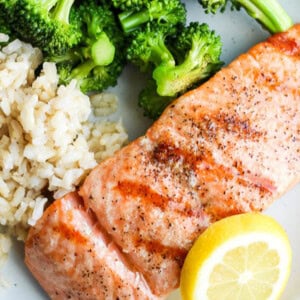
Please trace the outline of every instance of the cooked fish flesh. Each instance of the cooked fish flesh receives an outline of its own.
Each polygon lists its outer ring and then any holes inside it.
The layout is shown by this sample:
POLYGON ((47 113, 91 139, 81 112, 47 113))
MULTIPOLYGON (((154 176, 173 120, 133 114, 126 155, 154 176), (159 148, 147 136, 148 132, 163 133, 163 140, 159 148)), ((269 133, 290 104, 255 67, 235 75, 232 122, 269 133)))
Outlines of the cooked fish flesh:
POLYGON ((92 212, 84 207, 82 199, 74 192, 54 202, 45 212, 43 217, 37 225, 31 230, 26 243, 26 251, 25 262, 52 299, 137 299, 158 299, 153 294, 144 280, 132 265, 128 263, 120 249, 103 230, 92 212))

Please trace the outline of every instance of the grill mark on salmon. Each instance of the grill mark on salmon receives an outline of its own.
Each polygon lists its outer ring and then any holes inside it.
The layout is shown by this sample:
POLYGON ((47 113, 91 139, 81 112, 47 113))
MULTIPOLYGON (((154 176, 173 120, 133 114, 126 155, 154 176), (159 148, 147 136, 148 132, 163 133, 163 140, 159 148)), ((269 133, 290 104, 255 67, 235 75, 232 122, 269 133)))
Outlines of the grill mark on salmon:
MULTIPOLYGON (((154 148, 153 157, 157 162, 170 165, 174 162, 182 161, 180 168, 175 168, 181 170, 181 175, 184 174, 184 177, 188 177, 191 170, 197 173, 208 181, 215 180, 219 180, 225 177, 225 178, 232 179, 236 177, 239 184, 245 186, 252 186, 260 190, 260 194, 274 192, 276 189, 273 182, 267 179, 251 174, 252 171, 244 169, 241 162, 235 161, 232 166, 232 168, 226 168, 222 165, 216 163, 211 152, 204 148, 200 151, 200 154, 196 156, 191 153, 178 148, 165 142, 159 144, 154 148)), ((159 202, 167 204, 169 200, 168 199, 164 199, 159 202)), ((150 193, 144 192, 145 196, 150 195, 150 193)), ((153 204, 157 202, 152 199, 153 204)), ((202 192, 201 197, 205 196, 202 192)), ((135 190, 139 190, 137 186, 135 190)))
MULTIPOLYGON (((170 197, 163 196, 152 190, 146 185, 140 184, 133 182, 127 181, 118 182, 117 188, 120 193, 125 201, 130 199, 137 198, 141 199, 141 203, 145 206, 150 204, 155 206, 159 208, 164 212, 169 205, 170 207, 170 203, 176 201, 178 202, 178 199, 174 199, 170 197)), ((199 210, 194 210, 187 204, 181 209, 175 208, 174 211, 180 216, 186 216, 184 217, 191 216, 198 217, 204 212, 199 206, 199 210)), ((143 215, 139 215, 142 220, 144 219, 143 215)), ((177 252, 172 247, 171 250, 177 252)))
MULTIPOLYGON (((212 222, 229 215, 252 211, 262 211, 300 180, 300 41, 300 25, 296 25, 287 32, 277 35, 255 46, 198 88, 185 94, 168 107, 163 114, 149 129, 144 136, 131 143, 95 168, 87 177, 79 192, 83 200, 84 210, 93 212, 98 230, 108 235, 116 250, 112 254, 122 251, 116 258, 128 272, 128 280, 123 278, 124 284, 132 287, 132 269, 145 280, 134 287, 146 286, 152 291, 140 294, 138 299, 153 299, 163 297, 178 286, 181 266, 185 256, 195 240, 212 222)), ((30 244, 30 238, 26 245, 27 261, 36 277, 52 275, 56 268, 67 268, 66 262, 46 259, 40 241, 46 246, 55 225, 46 222, 47 214, 40 220, 49 231, 40 226, 31 230, 31 236, 39 237, 39 242, 30 244), (40 264, 48 266, 40 268, 40 264)), ((104 293, 116 298, 118 272, 104 258, 98 263, 103 265, 101 277, 107 272, 111 290, 104 293)), ((85 283, 72 274, 64 291, 70 291, 78 279, 81 286, 85 283)), ((56 290, 55 281, 42 281, 42 285, 47 291, 56 290)), ((83 240, 76 245, 76 252, 85 247, 83 240)), ((128 295, 123 291, 121 299, 128 299, 128 295)), ((69 218, 71 228, 78 226, 69 218)), ((105 253, 110 253, 106 243, 105 253)), ((66 218, 65 213, 58 218, 66 218)), ((57 215, 52 210, 51 215, 57 215)), ((94 299, 104 299, 99 296, 94 299)))
POLYGON ((125 181, 118 182, 116 188, 120 193, 124 201, 129 200, 133 198, 139 198, 141 199, 143 204, 147 205, 147 203, 150 203, 158 207, 163 210, 168 206, 169 201, 171 201, 171 199, 167 197, 165 197, 152 190, 149 186, 141 184, 138 184, 134 182, 123 180, 125 181))
POLYGON ((163 260, 167 259, 171 259, 176 261, 182 266, 186 252, 186 249, 181 248, 177 247, 168 247, 162 244, 161 241, 157 241, 153 240, 149 241, 142 239, 138 239, 137 237, 136 242, 136 243, 137 248, 140 244, 144 244, 146 250, 150 253, 159 253, 162 259, 163 260))

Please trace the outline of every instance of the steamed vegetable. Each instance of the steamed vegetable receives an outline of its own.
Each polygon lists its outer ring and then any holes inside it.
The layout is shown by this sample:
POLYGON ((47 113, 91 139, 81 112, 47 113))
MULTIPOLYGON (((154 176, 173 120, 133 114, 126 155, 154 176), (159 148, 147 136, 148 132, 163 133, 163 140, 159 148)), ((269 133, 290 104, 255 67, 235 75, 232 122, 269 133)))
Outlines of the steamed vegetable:
POLYGON ((155 67, 159 66, 162 63, 166 65, 168 64, 173 65, 175 64, 175 60, 167 45, 166 38, 177 31, 173 28, 172 30, 166 27, 155 24, 147 24, 147 26, 141 30, 136 31, 133 35, 130 43, 127 49, 127 59, 132 63, 138 67, 143 71, 151 70, 155 67))
POLYGON ((167 104, 190 88, 204 80, 221 68, 222 63, 220 59, 222 44, 219 36, 205 24, 201 24, 196 22, 192 22, 187 26, 183 26, 179 29, 167 29, 163 26, 153 24, 149 24, 145 29, 135 32, 127 51, 127 59, 137 66, 142 71, 151 73, 152 78, 149 82, 147 87, 141 92, 139 99, 139 105, 144 108, 145 114, 153 118, 157 118, 167 104))
POLYGON ((82 38, 80 42, 76 47, 70 48, 67 52, 62 55, 49 55, 47 59, 57 63, 58 70, 60 77, 61 83, 68 84, 72 79, 76 79, 80 88, 83 92, 96 91, 101 91, 110 86, 116 85, 118 76, 119 76, 125 64, 124 43, 124 37, 116 22, 114 15, 107 5, 98 5, 96 0, 85 0, 77 9, 78 16, 80 20, 80 27, 82 34, 82 38))
POLYGON ((10 13, 6 20, 14 30, 19 38, 36 46, 49 53, 62 53, 79 42, 81 38, 82 34, 79 28, 79 21, 76 12, 73 8, 74 0, 7 0, 6 11, 10 11, 10 13))
POLYGON ((13 7, 12 2, 15 0, 0 0, 0 32, 6 34, 10 36, 13 36, 13 29, 11 25, 8 21, 10 19, 11 19, 13 11, 13 7))
POLYGON ((248 14, 262 24, 269 32, 274 33, 285 31, 290 28, 293 24, 292 20, 286 12, 278 2, 277 0, 199 0, 200 4, 205 8, 207 13, 215 13, 219 10, 224 11, 226 5, 228 1, 231 2, 232 9, 238 9, 244 8, 248 14))
POLYGON ((157 119, 161 114, 167 106, 169 104, 175 99, 174 97, 164 96, 159 95, 156 90, 157 88, 156 83, 153 79, 149 79, 146 85, 141 91, 139 94, 138 98, 138 102, 139 106, 143 108, 144 114, 146 116, 152 119, 157 119))
MULTIPOLYGON (((129 33, 142 25, 147 23, 153 21, 161 25, 166 24, 168 27, 180 23, 185 23, 186 19, 186 12, 185 5, 179 0, 146 0, 141 2, 136 6, 133 2, 133 6, 122 11, 119 15, 119 19, 122 27, 125 33, 129 33)), ((123 1, 118 5, 117 0, 114 1, 115 6, 121 6, 122 8, 123 1)))
POLYGON ((159 95, 166 96, 174 96, 187 90, 213 74, 220 69, 222 63, 220 60, 222 45, 220 37, 215 34, 215 32, 210 29, 207 24, 201 24, 193 21, 188 27, 184 27, 170 43, 175 47, 176 53, 175 64, 160 64, 153 72, 153 77, 157 84, 157 91, 159 95))

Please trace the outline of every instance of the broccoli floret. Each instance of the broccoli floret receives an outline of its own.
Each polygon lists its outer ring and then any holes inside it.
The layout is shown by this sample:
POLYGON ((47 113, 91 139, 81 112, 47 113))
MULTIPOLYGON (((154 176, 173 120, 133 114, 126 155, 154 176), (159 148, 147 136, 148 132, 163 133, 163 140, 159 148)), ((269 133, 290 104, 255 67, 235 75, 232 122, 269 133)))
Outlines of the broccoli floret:
POLYGON ((259 22, 271 33, 275 33, 285 31, 290 28, 293 24, 292 20, 277 0, 199 0, 200 4, 206 9, 206 12, 215 13, 219 9, 223 12, 228 1, 230 1, 232 5, 232 9, 238 9, 244 8, 247 13, 253 18, 259 22))
POLYGON ((92 91, 102 91, 109 87, 114 86, 117 84, 117 80, 119 76, 123 69, 124 63, 124 62, 117 58, 115 58, 113 62, 108 66, 98 66, 94 68, 88 77, 82 78, 80 80, 80 86, 81 90, 85 92, 92 91))
POLYGON ((175 33, 175 28, 169 28, 155 24, 147 24, 145 28, 138 30, 133 34, 132 39, 127 49, 127 58, 130 62, 139 67, 141 71, 153 70, 153 68, 161 64, 161 63, 174 65, 175 61, 173 56, 166 44, 166 38, 171 35, 175 33))
POLYGON ((1 12, 0 14, 0 33, 2 33, 6 34, 10 36, 12 35, 12 32, 10 27, 7 23, 3 17, 1 17, 1 12))
POLYGON ((154 21, 159 24, 166 24, 167 26, 171 26, 180 23, 185 23, 186 19, 186 9, 184 4, 179 0, 154 0, 150 1, 145 1, 144 5, 138 6, 134 8, 124 10, 124 11, 119 14, 119 19, 122 27, 125 33, 128 33, 136 29, 142 25, 149 22, 154 21))
POLYGON ((142 106, 144 113, 144 115, 152 119, 157 119, 168 105, 177 97, 160 96, 156 91, 156 83, 154 80, 150 79, 147 83, 146 87, 139 93, 138 103, 141 108, 142 106))
POLYGON ((137 9, 145 5, 149 0, 112 0, 112 5, 116 8, 121 10, 132 9, 134 8, 137 9))
POLYGON ((176 65, 161 64, 153 70, 153 77, 157 84, 157 91, 159 95, 166 96, 172 96, 183 92, 204 80, 220 69, 223 63, 220 61, 220 57, 222 49, 222 45, 220 37, 216 35, 214 31, 210 30, 207 24, 201 24, 193 21, 188 27, 183 27, 176 38, 171 44, 175 45, 176 51, 176 65))
POLYGON ((207 13, 211 13, 215 14, 218 10, 224 11, 228 0, 198 0, 201 5, 205 8, 205 12, 207 13))
POLYGON ((77 9, 80 20, 83 37, 79 45, 71 49, 62 55, 54 55, 47 57, 48 60, 56 62, 61 83, 65 84, 69 83, 72 79, 76 79, 79 87, 83 92, 96 91, 101 91, 110 86, 116 85, 119 76, 125 64, 124 39, 122 32, 118 26, 113 13, 106 5, 99 6, 96 0, 90 0, 82 3, 77 9))
POLYGON ((14 35, 11 27, 8 21, 10 18, 11 20, 12 13, 13 1, 11 0, 0 0, 0 33, 3 33, 8 35, 11 37, 14 35))
POLYGON ((162 111, 170 101, 190 88, 199 83, 217 71, 223 64, 220 60, 222 45, 220 37, 216 35, 214 31, 210 30, 207 24, 201 24, 193 21, 188 27, 182 26, 180 29, 174 28, 170 30, 160 25, 148 24, 144 30, 139 30, 132 36, 132 40, 127 50, 127 57, 129 61, 136 65, 143 71, 151 72, 153 80, 141 93, 139 99, 140 106, 144 108, 146 115, 152 118, 156 118, 162 111))
POLYGON ((24 41, 29 42, 34 46, 38 47, 45 52, 54 54, 58 53, 62 53, 79 42, 81 38, 81 33, 79 29, 79 23, 73 6, 74 0, 16 0, 11 2, 11 7, 13 10, 12 17, 8 20, 7 20, 16 33, 17 37, 24 41))

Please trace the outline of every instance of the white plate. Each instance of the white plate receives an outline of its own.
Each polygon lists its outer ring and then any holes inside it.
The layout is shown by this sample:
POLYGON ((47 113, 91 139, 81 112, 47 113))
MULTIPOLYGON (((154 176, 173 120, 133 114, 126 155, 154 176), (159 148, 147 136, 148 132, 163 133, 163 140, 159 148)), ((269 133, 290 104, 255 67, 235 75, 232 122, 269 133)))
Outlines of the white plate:
MULTIPOLYGON (((222 38, 224 46, 222 58, 226 63, 231 61, 239 54, 243 52, 256 43, 265 39, 268 35, 267 31, 262 30, 258 24, 243 12, 232 12, 228 10, 223 14, 218 14, 214 16, 209 16, 204 14, 196 0, 187 0, 188 17, 189 21, 195 21, 206 22, 220 34, 222 38)), ((296 300, 300 299, 300 236, 299 232, 300 224, 300 185, 298 185, 286 195, 272 205, 266 213, 273 216, 281 223, 288 233, 293 249, 293 255, 292 272, 286 289, 281 300, 296 300)), ((8 262, 0 272, 2 276, 9 282, 11 286, 5 289, 0 289, 0 299, 11 300, 40 300, 47 299, 46 295, 32 277, 24 265, 23 260, 23 245, 20 243, 15 243, 14 248, 8 262)), ((141 74, 136 70, 132 68, 127 68, 124 72, 117 87, 112 90, 118 94, 120 99, 120 110, 118 116, 121 115, 125 125, 128 130, 131 140, 143 134, 151 122, 143 117, 142 112, 136 105, 137 95, 143 83, 141 74)), ((291 16, 295 22, 300 22, 300 0, 281 0, 280 2, 291 16)), ((180 299, 178 292, 175 292, 169 299, 180 299)))

